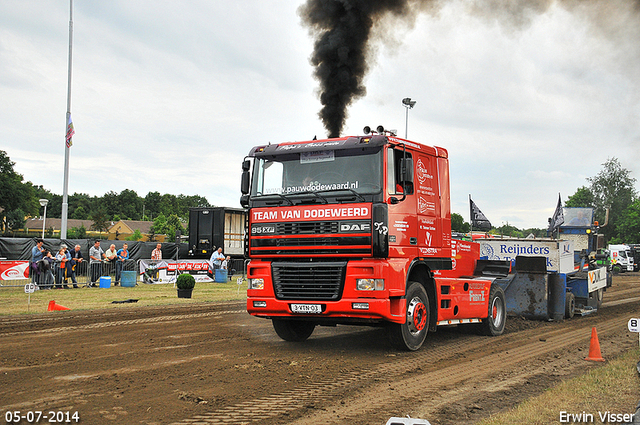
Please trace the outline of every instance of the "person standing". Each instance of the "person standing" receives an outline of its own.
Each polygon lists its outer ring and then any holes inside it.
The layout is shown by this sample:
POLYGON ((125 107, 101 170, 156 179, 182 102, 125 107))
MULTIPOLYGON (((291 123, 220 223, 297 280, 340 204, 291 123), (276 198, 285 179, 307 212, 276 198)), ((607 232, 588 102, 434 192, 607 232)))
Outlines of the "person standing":
POLYGON ((54 277, 51 271, 54 263, 55 263, 55 259, 52 255, 47 249, 42 252, 43 255, 41 259, 37 262, 37 266, 39 273, 40 286, 44 289, 52 289, 54 282, 54 277))
POLYGON ((68 262, 71 258, 69 253, 67 251, 67 246, 64 244, 62 244, 59 251, 56 255, 55 258, 58 268, 56 274, 56 289, 62 289, 63 287, 68 290, 67 281, 67 266, 68 262))
POLYGON ((68 265, 68 274, 71 278, 74 288, 78 288, 77 281, 75 273, 76 269, 83 260, 81 251, 81 247, 78 243, 74 248, 74 250, 70 253, 71 259, 68 265))
POLYGON ((116 263, 117 257, 117 253, 116 249, 115 244, 111 244, 108 250, 104 253, 105 263, 106 264, 108 268, 106 274, 109 275, 114 271, 116 263))
POLYGON ((157 261, 162 260, 162 256, 161 245, 159 242, 156 247, 152 252, 151 257, 152 260, 156 260, 157 261))
POLYGON ((102 260, 104 257, 104 252, 100 246, 100 240, 96 240, 94 244, 90 249, 89 254, 90 258, 91 274, 91 282, 87 285, 88 287, 97 286, 98 280, 102 274, 102 260))
POLYGON ((43 247, 44 241, 41 239, 36 239, 36 246, 32 247, 31 264, 31 271, 32 283, 36 283, 37 277, 39 273, 37 266, 37 262, 43 258, 43 254, 45 250, 43 247))
POLYGON ((115 278, 116 280, 115 285, 120 285, 121 276, 124 264, 125 261, 129 259, 128 247, 127 243, 123 244, 123 248, 117 251, 116 267, 115 278))
POLYGON ((156 282, 158 279, 158 265, 155 261, 161 261, 162 257, 161 244, 157 243, 156 248, 152 252, 151 257, 151 261, 149 265, 149 270, 148 275, 151 282, 156 282))

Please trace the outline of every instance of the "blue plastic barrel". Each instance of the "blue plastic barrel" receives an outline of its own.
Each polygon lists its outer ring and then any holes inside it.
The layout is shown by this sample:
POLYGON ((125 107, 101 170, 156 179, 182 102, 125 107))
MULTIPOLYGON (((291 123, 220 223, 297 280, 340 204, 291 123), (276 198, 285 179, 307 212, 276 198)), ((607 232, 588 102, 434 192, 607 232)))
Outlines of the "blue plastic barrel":
POLYGON ((216 269, 215 272, 215 282, 227 282, 228 278, 227 277, 227 269, 216 269))
POLYGON ((136 283, 136 271, 122 271, 121 280, 121 286, 124 287, 135 287, 136 283))

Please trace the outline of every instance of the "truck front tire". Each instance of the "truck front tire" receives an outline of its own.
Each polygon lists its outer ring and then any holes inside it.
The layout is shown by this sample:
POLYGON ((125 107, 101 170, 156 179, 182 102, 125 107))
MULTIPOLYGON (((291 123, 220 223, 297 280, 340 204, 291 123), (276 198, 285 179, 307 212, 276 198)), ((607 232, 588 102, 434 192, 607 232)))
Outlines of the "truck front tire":
POLYGON ((397 349, 414 351, 419 349, 425 341, 427 334, 430 320, 429 299, 425 289, 419 282, 409 282, 409 286, 406 295, 406 322, 403 324, 392 324, 390 330, 390 339, 393 346, 397 349))
POLYGON ((315 326, 314 322, 296 320, 276 319, 272 319, 272 324, 277 335, 283 340, 293 342, 301 342, 306 340, 313 333, 315 326))

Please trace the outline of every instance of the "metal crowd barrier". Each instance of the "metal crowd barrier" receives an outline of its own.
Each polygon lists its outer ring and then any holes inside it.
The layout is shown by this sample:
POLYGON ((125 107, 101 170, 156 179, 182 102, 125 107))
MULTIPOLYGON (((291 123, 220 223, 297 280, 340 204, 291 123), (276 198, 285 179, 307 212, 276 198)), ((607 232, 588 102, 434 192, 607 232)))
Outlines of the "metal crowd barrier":
MULTIPOLYGON (((48 276, 42 273, 38 273, 33 277, 33 268, 30 268, 29 279, 20 279, 0 280, 0 287, 10 288, 13 287, 24 287, 26 283, 35 282, 40 288, 49 288, 58 285, 65 285, 63 271, 60 267, 60 262, 55 261, 52 265, 51 274, 48 276)), ((78 286, 81 287, 91 283, 92 271, 91 265, 89 261, 83 261, 74 265, 74 272, 78 286)), ((228 274, 230 278, 244 275, 246 271, 245 259, 231 259, 228 266, 228 274)), ((111 276, 112 284, 115 282, 116 262, 102 261, 100 272, 95 282, 98 282, 100 277, 105 276, 111 276)), ((143 278, 140 274, 140 261, 152 261, 150 260, 134 260, 130 259, 124 261, 122 271, 136 271, 136 282, 142 282, 143 278)), ((67 271, 67 286, 72 287, 73 283, 68 270, 67 271)), ((185 259, 186 260, 177 260, 186 262, 193 261, 185 259)), ((170 259, 166 261, 174 261, 170 259)))
MULTIPOLYGON (((44 289, 60 285, 66 285, 72 287, 73 283, 69 270, 67 269, 66 277, 67 283, 64 283, 65 277, 64 273, 66 271, 60 267, 61 262, 54 261, 50 273, 35 273, 32 267, 29 271, 30 278, 26 279, 22 279, 0 280, 0 286, 5 287, 24 287, 25 284, 32 282, 36 283, 38 287, 44 289)), ((74 272, 78 287, 88 285, 91 281, 91 264, 87 261, 83 261, 74 265, 74 272)), ((104 276, 111 276, 114 283, 115 279, 116 266, 115 262, 105 261, 101 261, 101 269, 98 278, 104 276)), ((137 261, 129 259, 124 261, 122 271, 138 271, 138 266, 137 261)))

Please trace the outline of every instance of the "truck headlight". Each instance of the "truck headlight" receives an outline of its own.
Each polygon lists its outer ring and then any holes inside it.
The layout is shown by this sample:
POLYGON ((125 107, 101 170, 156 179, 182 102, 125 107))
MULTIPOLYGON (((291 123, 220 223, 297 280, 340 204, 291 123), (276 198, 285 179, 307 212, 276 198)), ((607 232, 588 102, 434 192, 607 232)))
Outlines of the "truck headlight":
POLYGON ((249 279, 249 283, 248 285, 249 289, 260 290, 264 289, 264 279, 260 278, 251 278, 249 279))
POLYGON ((384 279, 372 279, 369 278, 365 279, 356 279, 357 287, 356 285, 357 290, 366 291, 380 291, 384 290, 384 279))

